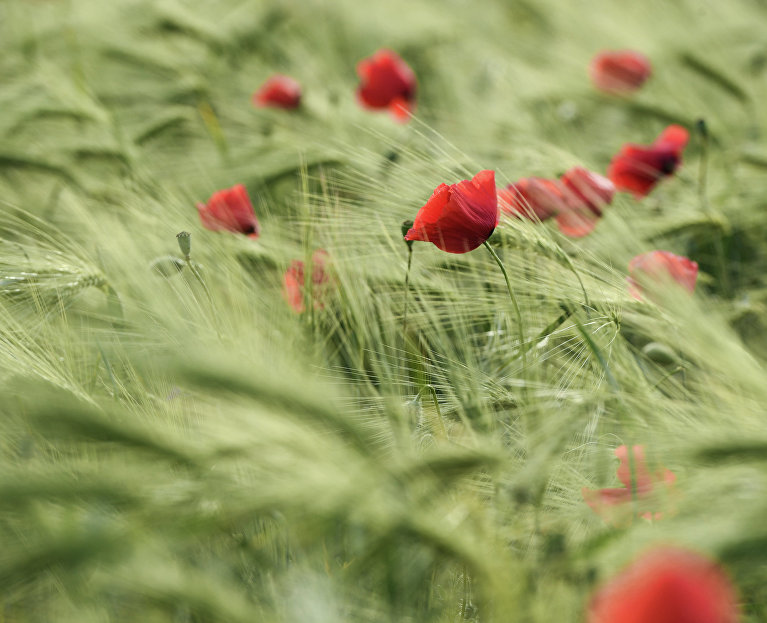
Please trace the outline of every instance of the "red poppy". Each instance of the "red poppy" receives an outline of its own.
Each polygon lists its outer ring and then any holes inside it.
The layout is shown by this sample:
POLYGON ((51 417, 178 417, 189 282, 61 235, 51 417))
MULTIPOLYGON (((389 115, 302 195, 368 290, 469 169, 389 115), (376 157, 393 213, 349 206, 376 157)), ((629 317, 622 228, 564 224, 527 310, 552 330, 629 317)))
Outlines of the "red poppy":
POLYGON ((581 167, 574 167, 567 171, 560 179, 563 186, 564 209, 559 212, 556 218, 558 227, 562 233, 571 237, 583 237, 593 230, 602 214, 603 208, 612 202, 615 191, 615 187, 611 181, 600 175, 581 167))
POLYGON ((681 286, 690 293, 694 292, 698 271, 698 263, 686 257, 677 255, 668 251, 656 250, 635 256, 629 263, 629 275, 627 279, 630 295, 640 301, 647 287, 665 281, 671 280, 681 286))
POLYGON ((283 75, 274 75, 265 82, 254 94, 252 99, 254 104, 259 107, 273 107, 287 109, 295 109, 300 105, 301 97, 301 86, 297 81, 290 77, 283 75))
POLYGON ((254 239, 260 235, 260 227, 246 189, 242 184, 237 184, 231 188, 218 191, 213 194, 206 204, 198 203, 197 207, 203 227, 215 231, 228 231, 245 234, 254 239))
POLYGON ((421 208, 416 216, 414 223, 405 236, 405 240, 414 240, 431 242, 444 251, 452 253, 464 253, 475 249, 489 238, 498 223, 498 204, 495 183, 495 172, 490 170, 483 170, 472 178, 452 185, 440 184, 425 205, 421 208))
POLYGON ((623 487, 594 490, 583 488, 582 495, 587 504, 608 523, 621 524, 628 522, 634 514, 636 505, 636 514, 645 519, 660 519, 663 513, 657 510, 658 499, 653 499, 653 494, 660 485, 661 491, 669 492, 676 478, 670 470, 661 467, 654 473, 648 470, 645 459, 643 445, 633 445, 633 479, 628 457, 628 448, 623 445, 615 449, 615 454, 620 460, 617 476, 623 487))
POLYGON ((386 49, 381 49, 371 57, 361 60, 357 66, 357 72, 361 80, 357 93, 358 100, 364 107, 374 109, 388 109, 391 115, 399 121, 407 121, 415 108, 416 80, 415 75, 409 66, 393 51, 386 49))
POLYGON ((615 191, 613 183, 605 177, 581 167, 575 167, 568 170, 558 181, 534 177, 524 178, 498 191, 499 203, 504 212, 513 216, 542 220, 555 216, 560 231, 571 237, 582 237, 591 232, 602 214, 602 209, 612 201, 615 191))
MULTIPOLYGON (((305 310, 304 297, 305 275, 305 266, 303 261, 293 260, 290 266, 283 276, 283 296, 288 303, 298 314, 305 310)), ((312 254, 312 290, 311 294, 315 310, 324 308, 323 298, 325 297, 327 288, 330 278, 326 267, 329 256, 325 250, 319 249, 312 254)))
POLYGON ((622 51, 605 51, 598 54, 593 58, 589 66, 589 74, 594 85, 602 91, 613 94, 625 94, 638 90, 651 75, 651 67, 649 59, 639 52, 628 50, 622 51))
POLYGON ((594 595, 588 607, 587 623, 736 623, 739 619, 739 611, 735 589, 722 569, 714 562, 695 552, 673 547, 662 547, 645 554, 611 580, 594 595))
POLYGON ((689 132, 684 128, 678 125, 671 125, 666 128, 651 146, 645 146, 630 144, 625 144, 611 162, 607 174, 618 190, 630 192, 637 198, 645 197, 662 178, 673 174, 681 162, 682 153, 689 139, 689 132))
POLYGON ((536 177, 530 177, 521 179, 503 189, 498 190, 498 203, 504 213, 520 218, 536 219, 543 221, 557 214, 562 208, 562 195, 555 181, 536 177))

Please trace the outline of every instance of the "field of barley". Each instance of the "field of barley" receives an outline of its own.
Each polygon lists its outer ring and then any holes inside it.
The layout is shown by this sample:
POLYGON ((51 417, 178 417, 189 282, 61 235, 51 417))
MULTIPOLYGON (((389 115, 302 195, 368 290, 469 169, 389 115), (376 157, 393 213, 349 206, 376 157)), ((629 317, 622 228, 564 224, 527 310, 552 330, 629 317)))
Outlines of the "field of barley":
POLYGON ((0 0, 0 623, 755 623, 767 620, 767 4, 764 0, 575 0, 0 0))

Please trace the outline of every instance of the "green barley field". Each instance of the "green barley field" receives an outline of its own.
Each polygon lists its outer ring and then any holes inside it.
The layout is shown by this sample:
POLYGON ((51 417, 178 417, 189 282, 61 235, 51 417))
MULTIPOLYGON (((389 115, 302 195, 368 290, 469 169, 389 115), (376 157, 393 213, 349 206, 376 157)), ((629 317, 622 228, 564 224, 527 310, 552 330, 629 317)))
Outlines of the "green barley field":
POLYGON ((767 5, 765 0, 587 1, 523 0, 0 0, 0 623, 295 623, 539 623, 755 623, 767 620, 767 5), (623 144, 649 145, 672 123, 690 132, 680 165, 642 198, 618 191, 589 235, 565 236, 553 219, 517 218, 504 211, 487 244, 506 268, 510 288, 488 248, 448 254, 427 241, 404 242, 402 222, 414 219, 437 187, 493 170, 499 189, 526 177, 556 178, 577 165, 604 176, 623 144), (628 592, 639 608, 633 615, 594 615, 595 594, 646 552, 674 549, 705 559, 730 592, 730 613, 716 614, 699 584, 690 598, 675 589, 660 600, 663 619, 640 612, 657 595, 640 582, 628 592), (359 102, 357 64, 382 49, 396 51, 417 78, 413 115, 399 120, 359 102), (652 75, 637 91, 615 96, 594 88, 588 67, 597 52, 636 49, 651 61, 652 75), (698 262, 694 294, 666 279, 645 279, 643 293, 632 297, 626 277, 633 256, 662 249, 698 262), (196 206, 239 183, 246 188, 261 235, 204 227, 196 206), (299 108, 256 107, 252 95, 273 74, 286 74, 301 84, 299 108), (678 614, 676 603, 696 605, 701 615, 678 614))

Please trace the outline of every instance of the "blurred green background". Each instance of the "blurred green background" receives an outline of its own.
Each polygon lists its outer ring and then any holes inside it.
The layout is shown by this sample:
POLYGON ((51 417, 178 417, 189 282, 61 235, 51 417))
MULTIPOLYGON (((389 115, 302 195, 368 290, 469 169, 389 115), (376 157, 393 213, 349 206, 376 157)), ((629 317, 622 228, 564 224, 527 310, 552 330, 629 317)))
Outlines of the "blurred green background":
POLYGON ((745 622, 767 617, 765 511, 767 304, 767 110, 767 3, 760 0, 663 2, 585 1, 188 1, 2 0, 0 15, 0 621, 305 621, 581 621, 592 589, 652 543, 677 543, 719 558, 739 588, 745 622), (429 244, 415 244, 407 295, 404 287, 408 253, 399 230, 436 188, 493 168, 500 186, 531 175, 552 177, 577 164, 602 173, 624 142, 650 143, 669 122, 682 124, 693 133, 681 170, 641 202, 620 194, 591 236, 569 241, 550 226, 503 219, 490 241, 503 258, 522 309, 522 344, 500 272, 484 249, 450 257, 429 244), (653 470, 664 465, 678 477, 662 519, 611 527, 584 504, 581 488, 616 487, 614 447, 642 443, 653 470), (418 75, 417 116, 407 125, 357 106, 355 64, 384 46, 398 52, 418 75), (694 298, 669 294, 661 305, 631 300, 625 286, 626 264, 633 255, 662 248, 696 259, 702 269, 694 298), (651 59, 654 74, 640 92, 624 99, 597 93, 588 80, 587 63, 602 49, 638 49, 651 59), (263 230, 258 240, 201 228, 194 204, 237 182, 246 184, 263 230), (283 271, 321 246, 332 257, 332 293, 324 308, 295 315, 281 296, 283 271), (296 111, 253 108, 251 94, 273 73, 287 73, 303 85, 303 105, 296 111), (192 232, 192 268, 164 277, 156 272, 157 258, 178 255, 175 234, 192 232), (707 144, 695 125, 701 118, 710 132, 707 144))

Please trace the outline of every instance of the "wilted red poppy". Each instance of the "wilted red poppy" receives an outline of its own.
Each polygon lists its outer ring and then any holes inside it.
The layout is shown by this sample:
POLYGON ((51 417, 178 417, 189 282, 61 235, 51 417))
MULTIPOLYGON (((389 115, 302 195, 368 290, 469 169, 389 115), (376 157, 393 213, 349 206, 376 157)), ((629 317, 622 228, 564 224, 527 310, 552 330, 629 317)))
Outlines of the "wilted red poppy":
POLYGON ((605 51, 598 54, 593 58, 589 66, 589 75, 594 85, 601 90, 613 94, 624 94, 637 91, 651 75, 651 67, 649 59, 639 52, 628 50, 622 51, 605 51))
POLYGON ((714 562, 695 552, 674 547, 662 547, 646 553, 597 591, 589 604, 587 618, 588 623, 736 623, 739 619, 739 611, 735 589, 722 569, 714 562))
MULTIPOLYGON (((305 276, 305 266, 303 261, 293 260, 290 266, 283 276, 283 296, 288 303, 298 314, 305 310, 304 296, 305 276)), ((312 256, 312 288, 311 295, 315 309, 324 309, 324 299, 330 278, 326 268, 329 255, 324 249, 317 249, 312 256)))
POLYGON ((202 224, 208 229, 215 231, 228 231, 245 234, 254 239, 259 236, 260 228, 252 204, 245 188, 242 184, 237 184, 231 188, 218 191, 212 195, 206 204, 198 203, 197 207, 202 224))
POLYGON ((563 186, 564 209, 557 214, 556 221, 561 232, 571 237, 582 237, 591 232, 602 215, 603 208, 612 202, 615 191, 615 187, 611 181, 603 176, 582 167, 574 167, 567 171, 560 179, 563 186))
POLYGON ((416 81, 415 75, 409 66, 393 51, 386 49, 381 49, 371 57, 361 60, 357 66, 357 72, 361 80, 357 93, 358 100, 363 106, 373 109, 387 109, 394 118, 403 122, 408 120, 415 107, 416 81))
POLYGON ((664 281, 674 281, 690 293, 694 292, 698 271, 698 263, 686 257, 677 255, 668 251, 656 250, 635 256, 629 263, 629 275, 627 279, 630 295, 640 301, 647 287, 664 281))
POLYGON ((615 449, 615 454, 620 460, 617 476, 623 487, 594 490, 583 488, 582 495, 587 504, 601 517, 609 523, 618 524, 629 522, 634 514, 646 519, 659 519, 663 513, 657 510, 658 499, 653 496, 659 486, 662 492, 668 493, 676 478, 670 470, 661 467, 653 473, 648 470, 645 459, 643 445, 633 445, 633 477, 628 455, 628 448, 623 445, 615 449))
POLYGON ((483 170, 474 176, 472 180, 464 180, 453 185, 441 184, 436 188, 431 197, 416 215, 413 226, 405 236, 405 240, 429 241, 444 251, 452 253, 464 253, 475 249, 489 238, 498 223, 498 204, 495 183, 495 172, 490 170, 483 170))
POLYGON ((300 105, 301 97, 301 88, 299 83, 293 78, 283 75, 274 75, 265 82, 253 95, 253 104, 260 107, 274 107, 286 109, 295 109, 300 105))
POLYGON ((689 139, 689 132, 680 125, 671 125, 666 128, 651 146, 645 146, 630 144, 625 144, 611 162, 608 169, 608 176, 619 190, 631 192, 636 198, 644 197, 651 191, 659 180, 674 173, 681 162, 682 153, 689 139))
POLYGON ((555 181, 537 177, 521 178, 521 179, 503 189, 497 190, 499 206, 505 213, 520 218, 536 219, 543 221, 557 214, 562 208, 562 194, 555 181))

